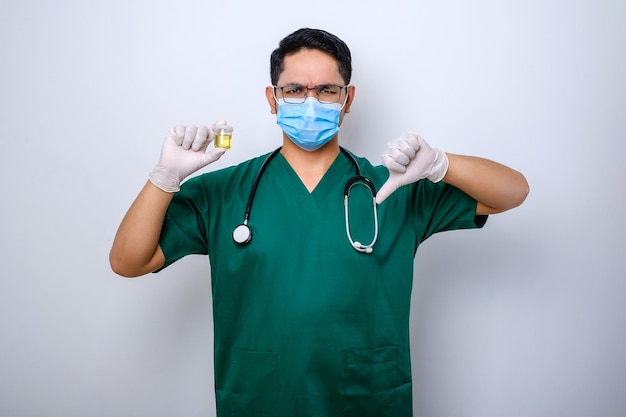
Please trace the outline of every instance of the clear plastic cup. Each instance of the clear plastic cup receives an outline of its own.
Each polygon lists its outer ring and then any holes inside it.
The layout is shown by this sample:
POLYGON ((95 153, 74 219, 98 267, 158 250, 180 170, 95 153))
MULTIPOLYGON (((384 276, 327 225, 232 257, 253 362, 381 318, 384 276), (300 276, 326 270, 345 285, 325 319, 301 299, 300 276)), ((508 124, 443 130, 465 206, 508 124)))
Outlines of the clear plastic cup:
POLYGON ((227 149, 230 149, 232 144, 232 137, 233 127, 226 125, 221 125, 214 128, 215 131, 214 146, 227 149))

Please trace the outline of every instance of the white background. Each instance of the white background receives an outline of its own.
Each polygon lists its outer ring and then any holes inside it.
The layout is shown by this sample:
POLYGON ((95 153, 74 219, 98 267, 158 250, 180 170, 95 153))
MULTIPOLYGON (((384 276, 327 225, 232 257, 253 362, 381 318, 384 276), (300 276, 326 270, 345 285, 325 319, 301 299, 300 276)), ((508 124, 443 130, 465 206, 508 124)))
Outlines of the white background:
POLYGON ((526 174, 532 192, 522 207, 491 218, 483 231, 461 231, 435 235, 420 248, 416 259, 411 328, 416 416, 441 417, 626 416, 626 275, 625 271, 626 193, 626 3, 622 0, 495 0, 281 1, 120 0, 100 1, 4 0, 0 6, 1 247, 0 286, 0 415, 10 417, 131 417, 214 416, 210 274, 206 257, 188 257, 161 273, 129 281, 114 275, 108 266, 108 253, 116 228, 158 157, 164 135, 173 124, 210 124, 223 117, 235 126, 234 147, 214 167, 230 165, 279 146, 281 135, 263 95, 269 80, 269 55, 283 36, 303 26, 327 29, 345 40, 352 50, 357 97, 340 133, 342 144, 377 163, 387 141, 406 130, 418 130, 431 144, 451 152, 476 155, 500 161, 526 174))

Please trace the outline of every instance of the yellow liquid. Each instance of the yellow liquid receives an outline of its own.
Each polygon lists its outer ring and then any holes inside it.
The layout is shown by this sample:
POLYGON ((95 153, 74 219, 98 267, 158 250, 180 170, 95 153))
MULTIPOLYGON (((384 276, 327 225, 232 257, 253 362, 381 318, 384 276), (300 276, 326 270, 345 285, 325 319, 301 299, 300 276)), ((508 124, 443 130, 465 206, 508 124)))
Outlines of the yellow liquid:
POLYGON ((232 134, 225 134, 219 133, 215 135, 215 147, 225 148, 226 149, 230 149, 231 147, 232 138, 232 134))

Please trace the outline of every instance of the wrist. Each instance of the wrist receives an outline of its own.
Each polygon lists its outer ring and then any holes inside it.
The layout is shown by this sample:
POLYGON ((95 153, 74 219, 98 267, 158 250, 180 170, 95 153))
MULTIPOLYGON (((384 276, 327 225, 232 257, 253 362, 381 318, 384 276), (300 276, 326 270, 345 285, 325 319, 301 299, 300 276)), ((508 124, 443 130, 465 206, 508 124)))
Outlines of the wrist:
POLYGON ((159 162, 148 174, 148 178, 152 184, 163 191, 167 192, 174 193, 180 190, 181 178, 159 162))
POLYGON ((433 148, 434 157, 429 175, 428 174, 426 178, 435 183, 440 182, 445 176, 448 170, 449 165, 449 161, 447 156, 445 152, 438 148, 433 148))

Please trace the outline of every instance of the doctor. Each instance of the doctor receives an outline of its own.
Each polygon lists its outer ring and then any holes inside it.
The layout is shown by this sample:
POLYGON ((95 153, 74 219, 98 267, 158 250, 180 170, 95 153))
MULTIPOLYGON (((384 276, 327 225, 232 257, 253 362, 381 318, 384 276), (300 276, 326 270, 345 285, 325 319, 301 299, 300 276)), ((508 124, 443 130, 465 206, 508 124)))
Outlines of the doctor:
POLYGON ((215 127, 177 126, 167 134, 159 161, 121 223, 109 255, 112 270, 129 278, 160 270, 190 253, 210 256, 214 312, 216 397, 218 416, 325 416, 412 416, 411 371, 409 353, 409 309, 414 257, 419 244, 434 233, 446 230, 483 227, 488 216, 521 205, 529 191, 524 175, 500 164, 480 158, 450 154, 434 148, 416 133, 408 132, 388 143, 381 167, 340 150, 338 131, 355 98, 355 87, 351 85, 351 58, 349 49, 339 38, 322 30, 301 29, 285 37, 271 56, 271 85, 265 90, 269 107, 283 131, 282 149, 268 160, 269 154, 230 167, 191 178, 181 186, 182 181, 199 169, 219 159, 225 150, 210 146, 215 127), (252 199, 250 215, 246 222, 253 234, 247 243, 237 242, 232 235, 252 199), (347 210, 344 206, 345 184, 359 173, 363 177, 351 191, 347 210), (358 242, 371 243, 371 250, 358 250, 358 242), (365 185, 370 180, 373 192, 365 185))

